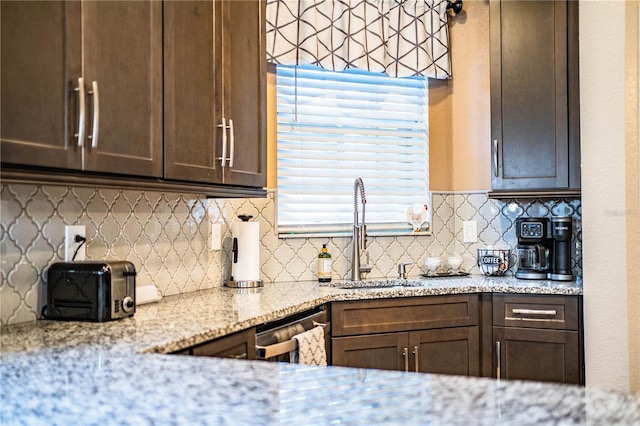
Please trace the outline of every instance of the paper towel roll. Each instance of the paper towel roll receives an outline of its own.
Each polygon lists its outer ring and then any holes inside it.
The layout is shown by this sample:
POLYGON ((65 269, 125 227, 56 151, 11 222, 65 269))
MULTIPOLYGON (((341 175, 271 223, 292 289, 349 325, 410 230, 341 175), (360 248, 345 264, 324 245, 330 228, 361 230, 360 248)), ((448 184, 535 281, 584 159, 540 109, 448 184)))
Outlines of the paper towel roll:
POLYGON ((249 281, 256 281, 260 280, 260 259, 259 240, 260 236, 259 229, 259 222, 236 222, 232 224, 232 232, 234 240, 234 244, 237 248, 237 255, 232 255, 232 278, 234 282, 249 281))

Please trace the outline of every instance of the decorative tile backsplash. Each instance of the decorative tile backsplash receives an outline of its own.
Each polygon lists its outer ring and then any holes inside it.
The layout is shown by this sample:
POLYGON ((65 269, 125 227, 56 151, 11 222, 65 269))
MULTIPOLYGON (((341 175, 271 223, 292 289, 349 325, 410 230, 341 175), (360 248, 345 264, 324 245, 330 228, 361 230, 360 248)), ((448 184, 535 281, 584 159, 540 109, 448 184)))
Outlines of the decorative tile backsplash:
MULTIPOLYGON (((1 191, 0 253, 1 257, 0 324, 5 325, 36 319, 46 298, 45 287, 47 266, 64 259, 64 225, 85 225, 87 238, 86 254, 88 259, 130 260, 136 265, 138 285, 154 284, 163 297, 222 285, 230 273, 231 224, 239 213, 252 215, 260 222, 261 244, 261 278, 266 282, 316 279, 316 257, 324 242, 333 256, 334 279, 347 278, 350 272, 350 237, 278 239, 276 227, 275 193, 271 192, 263 199, 208 199, 197 195, 67 187, 3 184, 1 191), (210 224, 214 222, 222 223, 223 246, 221 251, 209 250, 210 224)), ((409 277, 423 273, 422 259, 427 255, 461 254, 464 258, 463 269, 477 274, 476 249, 489 245, 514 248, 516 244, 514 223, 517 216, 572 216, 574 220, 574 274, 582 274, 581 200, 515 200, 508 202, 488 198, 487 193, 433 193, 433 235, 418 235, 369 237, 369 254, 373 268, 368 278, 396 277, 399 262, 415 262, 407 269, 409 277), (478 226, 478 243, 462 243, 462 221, 475 220, 478 226)))

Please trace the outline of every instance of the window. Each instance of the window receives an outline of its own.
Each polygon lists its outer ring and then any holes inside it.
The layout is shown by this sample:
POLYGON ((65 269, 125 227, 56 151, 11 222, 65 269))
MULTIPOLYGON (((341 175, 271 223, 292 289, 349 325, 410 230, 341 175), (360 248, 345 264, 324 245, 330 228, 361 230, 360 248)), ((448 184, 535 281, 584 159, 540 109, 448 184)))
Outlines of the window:
POLYGON ((351 232, 354 213, 354 180, 361 176, 365 185, 367 201, 365 218, 369 232, 410 232, 412 228, 406 219, 405 211, 409 205, 430 205, 428 181, 428 86, 426 78, 393 78, 382 74, 354 69, 340 72, 328 71, 312 66, 277 66, 277 159, 278 188, 277 205, 278 231, 280 235, 351 232))

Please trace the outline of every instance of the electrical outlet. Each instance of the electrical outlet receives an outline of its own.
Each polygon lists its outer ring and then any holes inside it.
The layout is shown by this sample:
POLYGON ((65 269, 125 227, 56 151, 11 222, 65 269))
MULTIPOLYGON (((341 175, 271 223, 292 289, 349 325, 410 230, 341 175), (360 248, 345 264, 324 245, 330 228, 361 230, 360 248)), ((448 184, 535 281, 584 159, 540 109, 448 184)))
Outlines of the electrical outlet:
POLYGON ((473 243, 477 242, 477 221, 463 221, 463 241, 466 243, 473 243))
POLYGON ((212 223, 211 225, 210 246, 210 250, 221 250, 222 242, 222 224, 218 222, 219 223, 212 223))
POLYGON ((86 240, 84 244, 75 241, 75 237, 78 236, 86 238, 86 229, 85 225, 65 225, 65 232, 64 244, 65 248, 65 261, 72 261, 75 252, 78 250, 74 261, 86 260, 86 240))

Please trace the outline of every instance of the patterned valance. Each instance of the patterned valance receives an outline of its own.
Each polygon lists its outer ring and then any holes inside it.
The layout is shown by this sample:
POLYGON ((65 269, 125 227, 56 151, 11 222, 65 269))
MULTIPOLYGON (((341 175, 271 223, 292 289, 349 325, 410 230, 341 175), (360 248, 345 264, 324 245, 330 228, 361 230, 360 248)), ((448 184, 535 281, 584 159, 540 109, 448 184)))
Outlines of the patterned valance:
POLYGON ((326 69, 339 70, 359 68, 399 77, 420 75, 438 79, 450 78, 451 72, 447 15, 447 0, 267 0, 267 58, 269 62, 286 65, 314 64, 326 69))

